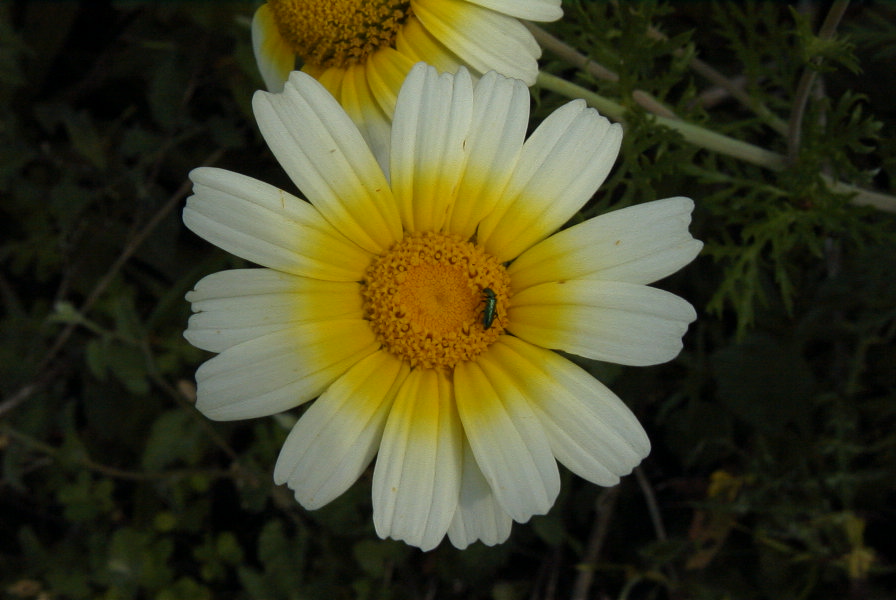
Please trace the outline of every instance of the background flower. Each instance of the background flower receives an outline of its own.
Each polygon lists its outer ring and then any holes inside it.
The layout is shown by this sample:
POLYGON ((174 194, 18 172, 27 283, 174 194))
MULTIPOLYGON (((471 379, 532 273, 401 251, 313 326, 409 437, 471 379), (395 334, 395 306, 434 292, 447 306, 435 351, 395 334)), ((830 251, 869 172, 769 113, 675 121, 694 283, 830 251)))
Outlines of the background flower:
POLYGON ((352 117, 378 154, 385 155, 389 137, 388 123, 402 82, 413 64, 421 60, 435 66, 441 71, 454 73, 462 65, 480 75, 491 70, 534 84, 538 69, 539 46, 519 20, 552 21, 563 16, 559 0, 270 0, 257 9, 252 22, 252 36, 256 59, 269 91, 280 91, 298 59, 302 69, 320 80, 352 117))
POLYGON ((612 486, 650 451, 648 439, 632 413, 609 390, 553 349, 630 365, 654 364, 674 358, 695 310, 679 297, 645 285, 690 263, 702 246, 686 232, 693 204, 687 198, 671 198, 610 213, 551 235, 586 203, 609 172, 619 148, 622 131, 577 100, 557 110, 524 142, 530 101, 524 83, 489 72, 475 86, 464 68, 454 77, 421 64, 412 69, 397 102, 388 174, 383 172, 346 113, 312 77, 294 72, 282 94, 256 93, 254 106, 260 129, 275 156, 309 203, 271 186, 224 170, 203 168, 193 171, 194 191, 182 216, 186 225, 211 242, 266 269, 225 271, 205 278, 188 296, 196 312, 185 335, 195 346, 221 353, 198 369, 198 408, 214 419, 239 419, 273 414, 315 399, 286 440, 275 470, 276 482, 289 484, 304 507, 319 508, 345 491, 377 455, 373 476, 374 520, 378 533, 430 550, 447 534, 462 549, 477 538, 491 545, 507 538, 512 520, 523 522, 550 509, 561 487, 556 460, 588 480, 612 486), (485 288, 495 303, 494 321, 483 318, 485 288))

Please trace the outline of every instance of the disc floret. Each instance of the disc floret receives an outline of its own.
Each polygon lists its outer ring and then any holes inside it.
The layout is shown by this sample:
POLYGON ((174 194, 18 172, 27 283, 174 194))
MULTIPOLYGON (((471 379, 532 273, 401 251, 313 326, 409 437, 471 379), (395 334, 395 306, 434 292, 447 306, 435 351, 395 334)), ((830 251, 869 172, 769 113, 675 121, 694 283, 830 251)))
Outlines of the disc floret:
POLYGON ((365 315, 383 346, 397 356, 408 361, 412 366, 426 368, 451 367, 476 357, 503 333, 507 325, 507 312, 510 294, 510 281, 503 265, 477 245, 456 235, 432 232, 407 235, 368 267, 362 291, 365 305, 365 315), (484 326, 483 312, 486 308, 483 292, 487 288, 494 294, 494 316, 488 327, 484 326))
POLYGON ((410 0, 268 0, 281 35, 305 64, 317 67, 345 67, 363 62, 370 54, 383 47, 393 46, 398 32, 411 14, 410 0))

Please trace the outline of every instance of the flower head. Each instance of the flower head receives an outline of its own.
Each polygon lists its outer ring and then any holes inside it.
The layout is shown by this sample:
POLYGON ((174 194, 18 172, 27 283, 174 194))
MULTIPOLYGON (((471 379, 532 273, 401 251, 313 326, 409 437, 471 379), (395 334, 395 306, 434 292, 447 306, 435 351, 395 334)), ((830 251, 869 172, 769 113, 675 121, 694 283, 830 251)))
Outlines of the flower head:
POLYGON ((535 84, 540 47, 519 20, 552 21, 563 16, 559 0, 269 0, 254 13, 252 35, 256 58, 268 91, 279 92, 299 59, 304 71, 317 78, 343 106, 356 122, 379 156, 388 152, 388 126, 402 82, 412 66, 422 60, 445 72, 455 73, 462 64, 478 75, 491 70, 535 84))
POLYGON ((413 68, 397 99, 388 169, 383 171, 356 127, 330 94, 306 73, 293 73, 282 94, 256 93, 253 108, 266 141, 307 202, 269 185, 222 169, 198 168, 191 173, 195 191, 182 214, 187 227, 222 248, 265 267, 218 272, 202 279, 188 296, 195 312, 184 335, 197 347, 220 353, 197 369, 198 408, 212 419, 241 419, 274 414, 311 401, 286 440, 275 467, 274 480, 288 484, 301 504, 313 510, 341 495, 373 461, 373 509, 376 532, 430 550, 447 535, 461 549, 477 539, 491 545, 506 540, 512 524, 549 511, 561 487, 557 462, 597 485, 614 485, 649 453, 649 441, 634 415, 611 391, 553 349, 628 365, 651 365, 676 357, 694 309, 679 297, 647 285, 690 263, 702 246, 687 233, 693 203, 687 198, 670 198, 609 213, 551 235, 587 202, 607 175, 619 149, 622 130, 576 100, 555 111, 525 140, 530 96, 524 83, 489 72, 475 84, 463 68, 454 77, 421 64, 413 68))

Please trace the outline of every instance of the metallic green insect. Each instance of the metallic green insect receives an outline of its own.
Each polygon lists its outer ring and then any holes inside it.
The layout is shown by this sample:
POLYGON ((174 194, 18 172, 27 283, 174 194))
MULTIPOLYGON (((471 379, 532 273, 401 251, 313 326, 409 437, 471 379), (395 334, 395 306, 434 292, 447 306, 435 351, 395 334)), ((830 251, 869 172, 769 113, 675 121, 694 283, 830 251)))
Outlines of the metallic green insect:
POLYGON ((497 316, 496 305, 497 307, 497 298, 495 292, 490 288, 484 288, 482 291, 484 297, 485 305, 483 312, 483 326, 484 330, 488 330, 497 316))

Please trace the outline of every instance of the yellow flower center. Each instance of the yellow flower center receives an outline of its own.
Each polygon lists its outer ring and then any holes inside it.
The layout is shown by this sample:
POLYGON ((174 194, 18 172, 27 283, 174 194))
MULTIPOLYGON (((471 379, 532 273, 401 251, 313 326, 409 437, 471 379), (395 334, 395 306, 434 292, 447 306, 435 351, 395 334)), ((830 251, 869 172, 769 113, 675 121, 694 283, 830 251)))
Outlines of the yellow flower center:
POLYGON ((398 31, 411 14, 410 0, 268 0, 280 33, 306 65, 322 67, 344 67, 359 63, 379 48, 393 45, 398 31))
POLYGON ((388 351, 416 366, 426 368, 451 367, 476 357, 501 335, 506 327, 510 292, 510 279, 503 265, 477 245, 452 234, 427 232, 418 234, 410 234, 373 262, 368 269, 362 290, 366 316, 379 341, 388 351))

